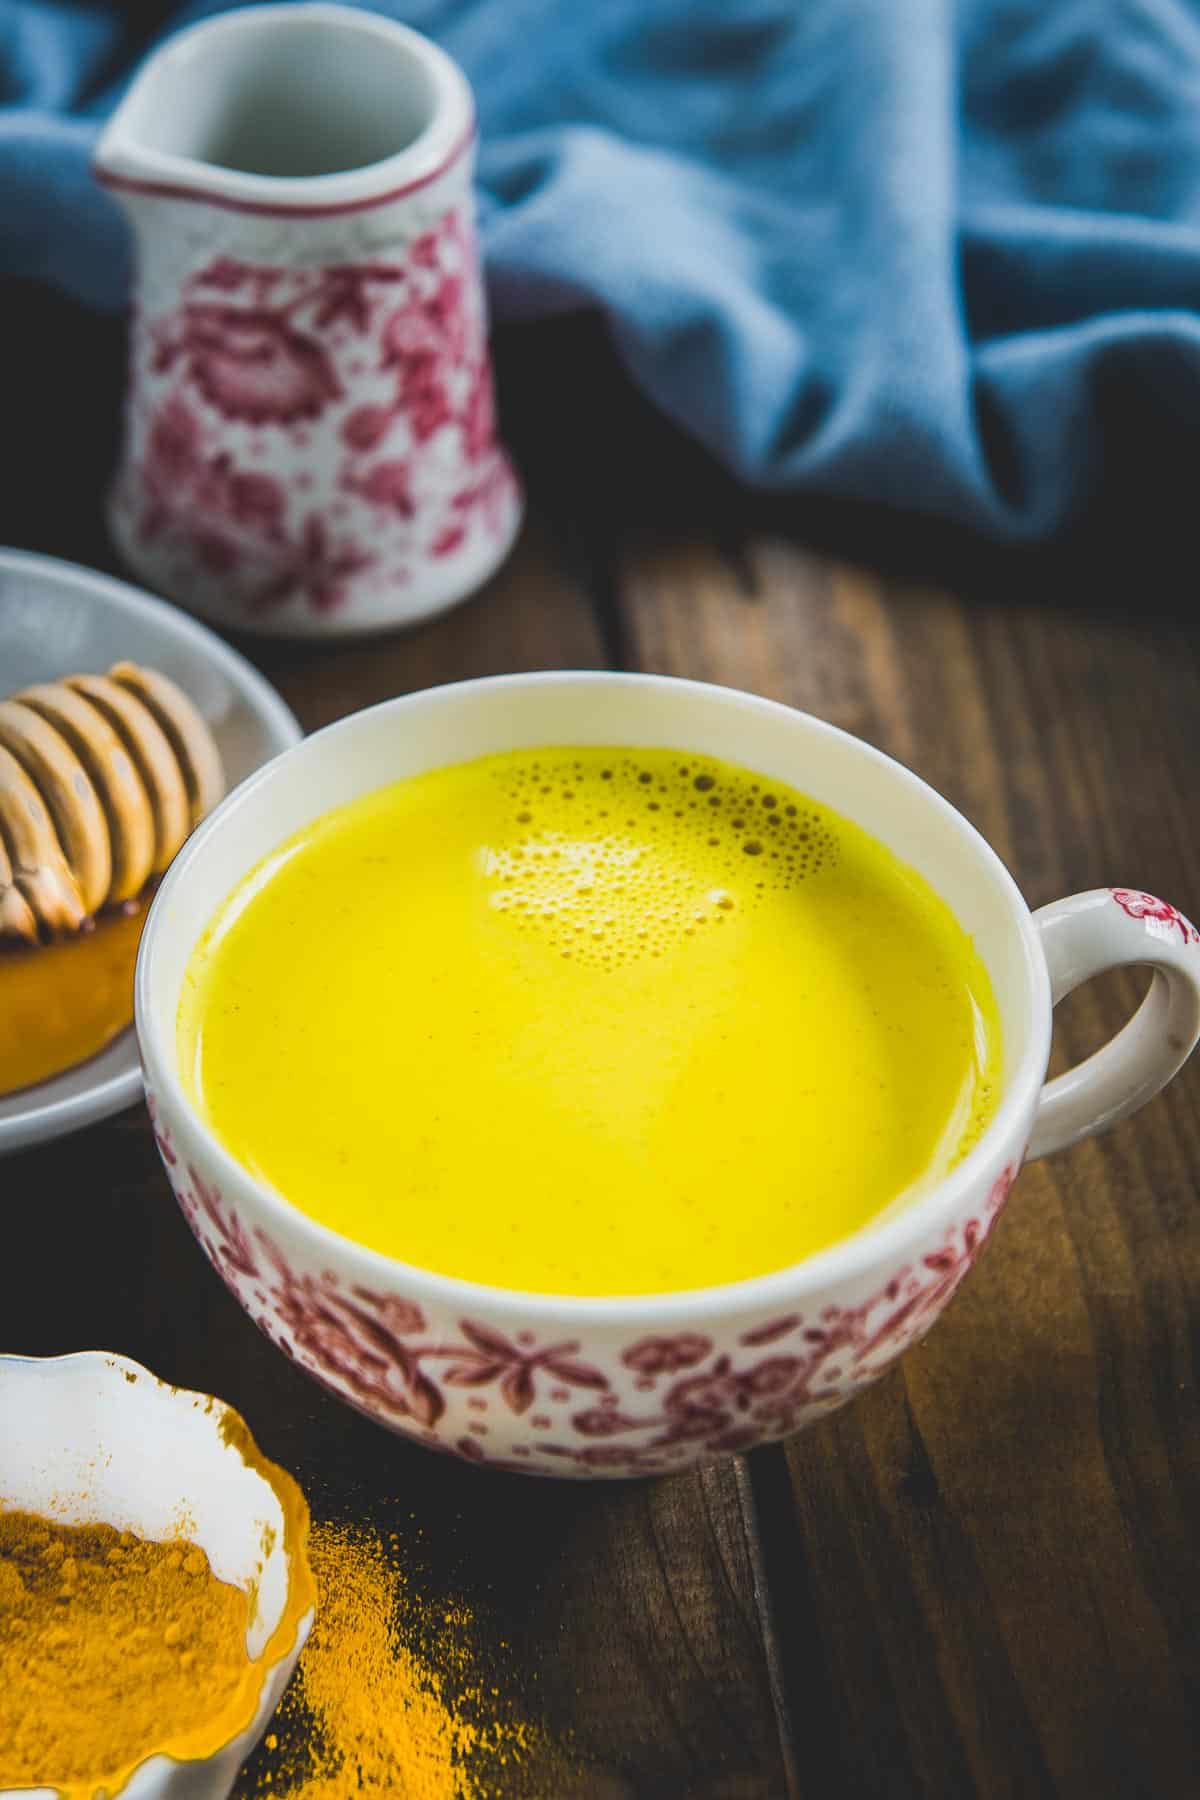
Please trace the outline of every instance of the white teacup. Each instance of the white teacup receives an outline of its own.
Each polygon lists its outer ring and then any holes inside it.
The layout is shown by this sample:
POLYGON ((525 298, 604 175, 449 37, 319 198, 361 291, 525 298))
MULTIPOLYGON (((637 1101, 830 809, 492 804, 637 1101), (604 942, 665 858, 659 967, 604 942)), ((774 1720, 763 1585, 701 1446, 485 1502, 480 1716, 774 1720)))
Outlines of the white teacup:
POLYGON ((1022 1163, 1104 1129, 1148 1100, 1176 1073, 1200 1035, 1200 935, 1176 909, 1135 889, 1096 889, 1030 913, 1004 865, 971 825, 918 777, 870 746, 814 718, 734 690, 651 676, 582 672, 506 676, 425 691, 366 710, 320 732, 252 776, 200 827, 174 863, 150 910, 138 965, 136 1016, 148 1097, 169 1179, 197 1237, 219 1273, 270 1339, 338 1396, 394 1430, 475 1461, 546 1474, 611 1477, 670 1470, 784 1435, 847 1402, 929 1329, 982 1249, 1022 1163), (997 995, 1004 1035, 1004 1086, 995 1118, 968 1155, 939 1183, 826 1250, 761 1278, 692 1291, 626 1298, 585 1298, 517 1292, 441 1276, 370 1251, 315 1222, 240 1166, 198 1116, 179 1079, 174 1022, 190 951, 221 900, 268 851, 321 813, 389 781, 484 754, 529 746, 589 744, 668 747, 714 754, 791 785, 855 820, 926 877, 973 936, 997 995), (1053 1004, 1102 969, 1150 965, 1154 984, 1133 1020, 1098 1054, 1046 1084, 1053 1004))

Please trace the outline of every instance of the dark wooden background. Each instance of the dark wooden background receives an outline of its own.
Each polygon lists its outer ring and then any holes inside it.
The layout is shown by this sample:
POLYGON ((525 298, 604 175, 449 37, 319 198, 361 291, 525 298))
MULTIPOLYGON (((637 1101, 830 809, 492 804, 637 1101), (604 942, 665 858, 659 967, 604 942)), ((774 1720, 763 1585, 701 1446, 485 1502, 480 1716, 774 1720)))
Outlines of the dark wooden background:
MULTIPOLYGON (((653 1483, 576 1486, 488 1474, 406 1446, 331 1401, 260 1338, 201 1257, 170 1198, 141 1109, 0 1165, 0 1347, 39 1354, 96 1346, 129 1352, 172 1381, 217 1392, 243 1410, 267 1452, 298 1473, 319 1516, 368 1519, 408 1536, 422 1592, 468 1597, 506 1675, 553 1733, 571 1734, 578 1774, 518 1788, 547 1800, 790 1800, 881 1795, 890 1800, 1185 1800, 1200 1793, 1200 1208, 1200 1064, 1131 1122, 1022 1176, 988 1254, 933 1335, 855 1405, 785 1445, 653 1483)), ((411 633, 338 648, 245 645, 311 730, 360 705, 433 682, 538 666, 625 666, 732 683, 808 709, 877 743, 935 784, 991 838, 1033 905, 1097 884, 1136 884, 1200 911, 1200 647, 1190 619, 1195 584, 1160 566, 1147 542, 1051 564, 995 555, 898 521, 740 497, 605 377, 583 380, 579 333, 508 339, 503 391, 531 488, 532 517, 515 557, 489 589, 456 613, 411 633)), ((0 506, 8 541, 106 563, 95 498, 110 454, 117 379, 110 326, 56 328, 52 302, 36 297, 38 331, 56 350, 10 371, 32 436, 0 506), (62 407, 82 388, 103 428, 67 436, 40 405, 51 377, 62 407)), ((1117 1027, 1139 994, 1138 981, 1097 982, 1060 1009, 1055 1057, 1076 1060, 1117 1027)))

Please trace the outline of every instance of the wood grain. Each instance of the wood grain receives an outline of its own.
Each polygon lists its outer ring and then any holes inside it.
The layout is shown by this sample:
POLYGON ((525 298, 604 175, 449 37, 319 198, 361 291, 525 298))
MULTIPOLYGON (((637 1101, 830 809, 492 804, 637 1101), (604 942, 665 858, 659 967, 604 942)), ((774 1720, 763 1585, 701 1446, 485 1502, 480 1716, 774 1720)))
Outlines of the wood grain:
MULTIPOLYGON (((1197 1727, 1200 1447, 1195 1367, 1200 1299, 1200 1070, 1194 1067, 1135 1120, 1023 1175, 989 1255, 928 1341, 851 1409, 750 1462, 777 1629, 768 1642, 801 1758, 801 1792, 898 1796, 1186 1796, 1200 1791, 1197 1727)), ((620 576, 622 638, 632 665, 744 686, 820 714, 896 755, 941 789, 995 844, 1034 905, 1097 884, 1143 885, 1195 910, 1200 896, 1200 844, 1186 775, 1200 756, 1200 662, 1195 635, 1170 620, 1043 595, 974 602, 884 582, 767 537, 727 553, 702 540, 629 552, 620 576)), ((1142 986, 1131 977, 1092 984, 1060 1011, 1056 1056, 1075 1062, 1123 1023, 1142 986)))

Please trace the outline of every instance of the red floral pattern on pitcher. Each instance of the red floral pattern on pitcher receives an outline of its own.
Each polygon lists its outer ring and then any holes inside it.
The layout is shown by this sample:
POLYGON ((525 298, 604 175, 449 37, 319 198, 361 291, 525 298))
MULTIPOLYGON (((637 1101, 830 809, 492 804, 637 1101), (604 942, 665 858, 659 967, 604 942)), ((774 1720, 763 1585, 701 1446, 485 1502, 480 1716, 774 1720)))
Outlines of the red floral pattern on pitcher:
POLYGON ((319 342, 289 324, 286 309, 195 303, 184 306, 173 335, 162 334, 156 356, 156 370, 163 373, 182 359, 189 378, 206 401, 226 418, 257 424, 289 424, 301 419, 314 419, 344 394, 331 360, 319 342))
POLYGON ((1160 922, 1170 929, 1178 929, 1185 945, 1200 943, 1200 932, 1182 912, 1172 905, 1148 893, 1122 888, 1110 889, 1113 900, 1132 919, 1160 922))
POLYGON ((320 514, 312 513, 306 518, 298 546, 289 556, 276 576, 261 587, 253 598, 254 611, 265 611, 284 603, 298 591, 304 594, 314 610, 320 612, 336 610, 344 604, 351 579, 372 567, 376 559, 373 555, 351 544, 332 540, 320 514))
POLYGON ((479 292, 474 235, 457 208, 395 256, 309 269, 216 256, 184 282, 176 305, 160 316, 135 319, 135 394, 126 464, 115 495, 114 517, 148 568, 163 569, 162 585, 171 587, 171 571, 190 569, 253 616, 292 602, 314 613, 341 611, 361 592, 408 585, 451 555, 511 533, 517 501, 513 474, 496 438, 491 370, 479 292))
POLYGON ((142 474, 147 503, 141 524, 142 539, 150 542, 171 532, 181 514, 186 514, 193 544, 205 565, 219 570, 235 568, 245 552, 256 544, 282 545, 286 498, 283 486, 269 474, 237 470, 227 452, 205 455, 201 424, 182 397, 175 394, 154 419, 147 440, 142 474))

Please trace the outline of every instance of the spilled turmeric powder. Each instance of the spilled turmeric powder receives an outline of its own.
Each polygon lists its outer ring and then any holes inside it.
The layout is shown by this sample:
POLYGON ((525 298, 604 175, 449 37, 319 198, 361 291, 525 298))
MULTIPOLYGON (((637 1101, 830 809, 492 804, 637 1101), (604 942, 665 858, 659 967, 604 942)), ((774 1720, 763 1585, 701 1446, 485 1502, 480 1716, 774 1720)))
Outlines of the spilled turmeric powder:
POLYGON ((66 1525, 20 1511, 0 1510, 0 1789, 39 1785, 56 1787, 68 1798, 119 1789, 132 1767, 156 1750, 182 1758, 208 1755, 248 1721, 257 1701, 262 1674, 245 1649, 250 1597, 215 1577, 202 1548, 186 1542, 150 1542, 106 1524, 66 1525))
POLYGON ((469 1611, 460 1605, 432 1610, 412 1592, 399 1561, 369 1528, 314 1525, 308 1548, 319 1594, 315 1626, 252 1773, 254 1793, 280 1800, 493 1800, 568 1791, 552 1772, 568 1761, 562 1748, 479 1672, 469 1611))

